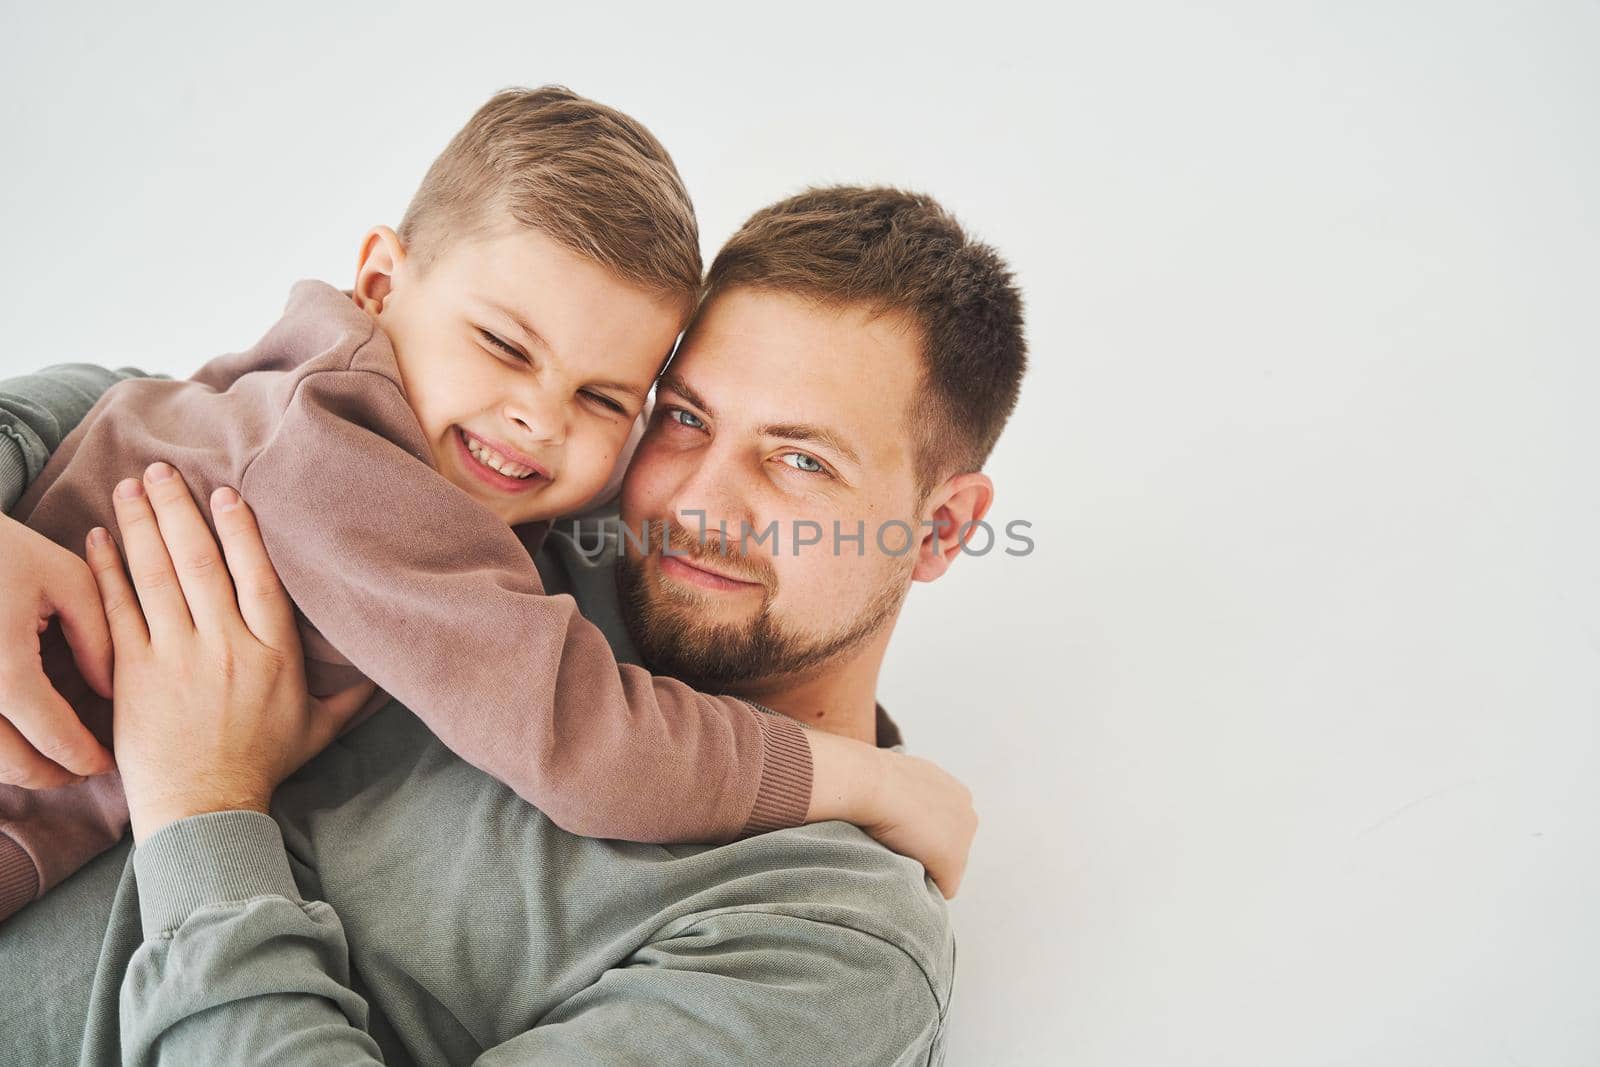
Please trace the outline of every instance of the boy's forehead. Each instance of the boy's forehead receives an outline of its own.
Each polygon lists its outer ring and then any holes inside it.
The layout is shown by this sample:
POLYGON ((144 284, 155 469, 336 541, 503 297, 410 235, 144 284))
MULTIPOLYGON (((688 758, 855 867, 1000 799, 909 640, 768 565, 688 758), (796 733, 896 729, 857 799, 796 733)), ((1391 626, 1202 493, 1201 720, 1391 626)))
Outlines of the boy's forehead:
POLYGON ((459 284, 498 295, 501 299, 522 301, 535 298, 542 288, 540 280, 568 273, 575 267, 592 265, 558 242, 535 230, 519 227, 498 229, 486 233, 466 236, 451 245, 443 257, 459 284))

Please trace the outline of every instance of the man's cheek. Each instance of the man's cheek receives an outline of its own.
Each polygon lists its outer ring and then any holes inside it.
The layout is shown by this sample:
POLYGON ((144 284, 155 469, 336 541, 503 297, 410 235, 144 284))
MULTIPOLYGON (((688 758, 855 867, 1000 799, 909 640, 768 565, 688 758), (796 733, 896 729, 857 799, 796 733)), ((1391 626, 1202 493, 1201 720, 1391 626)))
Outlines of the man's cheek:
POLYGON ((624 520, 632 524, 642 518, 662 514, 666 495, 667 473, 646 440, 640 446, 627 470, 622 487, 622 509, 624 520))

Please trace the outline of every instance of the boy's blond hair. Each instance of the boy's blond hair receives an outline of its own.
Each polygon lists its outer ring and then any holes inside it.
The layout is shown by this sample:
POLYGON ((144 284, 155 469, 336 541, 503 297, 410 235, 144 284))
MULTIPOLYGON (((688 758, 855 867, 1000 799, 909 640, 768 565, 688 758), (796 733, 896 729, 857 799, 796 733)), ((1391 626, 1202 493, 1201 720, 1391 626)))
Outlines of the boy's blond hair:
POLYGON ((493 96, 472 117, 429 168, 397 231, 408 252, 425 266, 453 241, 487 233, 508 215, 519 224, 541 232, 640 288, 681 300, 687 315, 698 295, 702 271, 697 224, 687 191, 667 151, 641 123, 618 111, 555 85, 534 89, 508 89, 493 96))

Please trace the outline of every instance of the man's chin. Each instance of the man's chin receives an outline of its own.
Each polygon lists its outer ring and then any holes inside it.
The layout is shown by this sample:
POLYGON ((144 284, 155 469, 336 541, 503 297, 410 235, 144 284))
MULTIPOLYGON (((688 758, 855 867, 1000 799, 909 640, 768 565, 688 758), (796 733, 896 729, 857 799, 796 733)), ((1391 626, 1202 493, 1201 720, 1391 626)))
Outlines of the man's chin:
POLYGON ((760 606, 715 593, 665 582, 646 588, 642 624, 656 630, 668 629, 695 646, 706 647, 722 643, 728 635, 744 633, 756 624, 761 613, 760 606))

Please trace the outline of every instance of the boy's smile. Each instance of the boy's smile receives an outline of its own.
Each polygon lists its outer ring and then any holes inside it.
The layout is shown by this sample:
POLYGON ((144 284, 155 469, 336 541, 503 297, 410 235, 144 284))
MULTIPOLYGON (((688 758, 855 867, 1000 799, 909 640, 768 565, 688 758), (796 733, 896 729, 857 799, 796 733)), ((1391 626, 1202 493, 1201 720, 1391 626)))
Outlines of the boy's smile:
POLYGON ((688 309, 673 298, 643 291, 544 234, 509 221, 486 236, 456 238, 429 263, 408 257, 394 232, 380 226, 366 235, 354 296, 377 320, 392 343, 408 401, 429 443, 433 464, 447 479, 512 526, 580 511, 608 483, 655 376, 670 350, 688 309))
POLYGON ((531 491, 549 483, 551 476, 547 468, 535 459, 500 442, 484 438, 461 427, 455 427, 456 459, 470 474, 492 489, 508 493, 518 493, 531 491))

